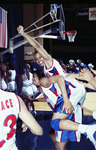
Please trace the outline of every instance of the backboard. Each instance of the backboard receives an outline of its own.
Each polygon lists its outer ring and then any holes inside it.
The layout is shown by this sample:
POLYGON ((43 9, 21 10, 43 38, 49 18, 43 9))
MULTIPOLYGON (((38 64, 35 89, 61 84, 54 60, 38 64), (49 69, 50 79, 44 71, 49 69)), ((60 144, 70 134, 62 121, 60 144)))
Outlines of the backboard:
POLYGON ((60 34, 63 40, 65 40, 65 34, 62 33, 65 32, 65 18, 62 4, 60 4, 60 16, 59 29, 60 34))

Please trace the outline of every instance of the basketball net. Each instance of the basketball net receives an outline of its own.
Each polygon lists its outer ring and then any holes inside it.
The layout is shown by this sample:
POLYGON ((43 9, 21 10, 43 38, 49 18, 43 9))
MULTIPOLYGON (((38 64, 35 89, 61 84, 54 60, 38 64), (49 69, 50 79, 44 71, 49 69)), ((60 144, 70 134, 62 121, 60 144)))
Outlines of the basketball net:
POLYGON ((66 32, 68 39, 69 42, 74 42, 77 32, 76 30, 71 30, 73 31, 68 31, 66 32))

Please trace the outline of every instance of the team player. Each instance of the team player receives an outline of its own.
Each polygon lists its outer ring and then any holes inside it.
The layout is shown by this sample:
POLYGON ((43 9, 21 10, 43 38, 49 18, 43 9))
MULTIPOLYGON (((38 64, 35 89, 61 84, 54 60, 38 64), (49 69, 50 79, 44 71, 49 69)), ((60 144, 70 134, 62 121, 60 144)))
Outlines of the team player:
MULTIPOLYGON (((67 92, 65 87, 72 86, 72 88, 76 89, 75 85, 70 85, 70 83, 68 83, 66 79, 64 82, 64 78, 62 76, 58 75, 50 77, 43 77, 43 75, 41 72, 37 71, 36 70, 33 74, 33 80, 34 84, 41 87, 43 91, 44 95, 46 101, 53 111, 53 115, 51 123, 51 127, 55 130, 57 131, 56 138, 57 142, 58 141, 60 140, 63 145, 63 146, 62 150, 66 150, 66 144, 69 138, 70 138, 70 141, 80 141, 79 132, 83 134, 85 134, 86 132, 87 137, 91 140, 95 147, 96 149, 96 140, 94 136, 93 138, 93 133, 95 136, 96 130, 96 122, 92 125, 83 125, 81 122, 80 124, 75 122, 76 116, 79 120, 80 119, 78 115, 79 110, 80 106, 79 108, 80 103, 74 108, 74 112, 75 113, 67 115, 69 114, 65 112, 67 111, 63 108, 63 104, 66 100, 66 99, 71 101, 72 104, 74 100, 75 99, 71 99, 70 96, 71 95, 70 90, 71 89, 67 88, 67 92), (62 92, 58 93, 56 87, 55 89, 54 83, 57 83, 61 91, 62 92)), ((93 112, 85 108, 83 108, 83 114, 86 116, 93 116, 93 112)), ((76 90, 78 97, 80 93, 82 95, 81 98, 82 100, 84 96, 85 98, 85 90, 83 89, 78 88, 78 91, 76 90)), ((96 119, 96 114, 95 112, 95 117, 92 118, 96 119)), ((55 148, 58 149, 58 147, 55 148)))
MULTIPOLYGON (((20 25, 17 29, 18 33, 22 35, 23 37, 27 39, 30 44, 37 50, 35 56, 36 61, 40 66, 44 66, 44 73, 46 76, 61 75, 66 76, 67 74, 64 70, 60 65, 59 62, 52 58, 42 46, 33 38, 24 32, 23 27, 20 25)), ((73 111, 73 107, 71 103, 68 101, 67 100, 66 104, 64 104, 67 111, 67 112, 71 112, 73 111)))
MULTIPOLYGON (((40 135, 44 134, 43 133, 43 131, 41 127, 37 122, 30 112, 27 109, 24 103, 21 98, 16 95, 15 93, 11 92, 4 91, 0 89, 0 120, 0 149, 3 150, 18 150, 15 143, 16 139, 15 137, 16 127, 16 122, 18 117, 23 121, 33 134, 40 135)), ((0 84, 1 86, 1 82, 0 80, 0 84)))
MULTIPOLYGON (((44 74, 47 76, 62 75, 65 79, 65 77, 67 74, 64 70, 60 65, 59 62, 52 58, 42 46, 33 38, 27 34, 23 31, 23 27, 21 26, 20 25, 17 29, 19 34, 20 33, 24 38, 26 38, 31 45, 36 48, 35 58, 37 62, 40 66, 44 66, 44 74)), ((82 101, 80 98, 83 96, 81 95, 78 96, 75 88, 75 91, 74 88, 73 89, 72 93, 74 93, 71 95, 73 100, 73 95, 74 95, 74 98, 75 100, 72 105, 71 101, 68 100, 64 101, 63 108, 65 108, 67 113, 69 114, 73 113, 74 108, 77 106, 78 102, 82 103, 81 104, 81 106, 82 106, 85 99, 83 97, 82 101)), ((79 83, 77 80, 70 78, 68 79, 67 77, 67 82, 69 79, 69 81, 71 85, 74 84, 76 88, 77 86, 78 87, 82 89, 83 88, 84 90, 84 87, 80 84, 79 83)), ((55 86, 58 92, 59 92, 59 89, 57 84, 55 82, 55 86)), ((58 146, 58 142, 59 142, 59 146, 60 145, 60 141, 57 142, 56 142, 58 146)), ((70 86, 69 85, 70 91, 72 90, 70 86)), ((82 120, 79 120, 79 124, 81 121, 82 120)), ((62 142, 61 145, 63 145, 62 142)), ((78 88, 77 89, 78 91, 78 88)))

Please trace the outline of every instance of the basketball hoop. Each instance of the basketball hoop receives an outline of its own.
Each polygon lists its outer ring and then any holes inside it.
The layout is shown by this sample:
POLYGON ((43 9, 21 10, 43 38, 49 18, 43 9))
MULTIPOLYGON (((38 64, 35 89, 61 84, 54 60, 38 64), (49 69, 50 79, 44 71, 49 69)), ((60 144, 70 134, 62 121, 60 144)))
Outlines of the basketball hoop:
POLYGON ((74 42, 77 32, 76 30, 73 30, 69 31, 63 32, 63 34, 67 34, 68 38, 69 43, 70 42, 74 42))

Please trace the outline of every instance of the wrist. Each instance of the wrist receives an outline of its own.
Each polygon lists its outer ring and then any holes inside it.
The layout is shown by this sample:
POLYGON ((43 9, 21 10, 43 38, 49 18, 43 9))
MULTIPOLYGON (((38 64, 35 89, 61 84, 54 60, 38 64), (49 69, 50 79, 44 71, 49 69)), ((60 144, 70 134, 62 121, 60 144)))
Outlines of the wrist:
POLYGON ((22 31, 18 34, 24 35, 24 31, 22 31))
POLYGON ((64 103, 69 102, 70 102, 69 99, 67 99, 65 100, 64 98, 64 103))
POLYGON ((92 76, 88 82, 90 83, 94 82, 95 78, 94 80, 94 76, 93 78, 92 76))

